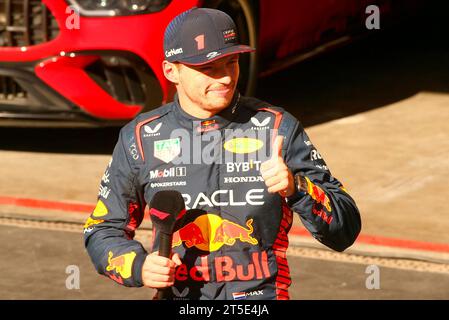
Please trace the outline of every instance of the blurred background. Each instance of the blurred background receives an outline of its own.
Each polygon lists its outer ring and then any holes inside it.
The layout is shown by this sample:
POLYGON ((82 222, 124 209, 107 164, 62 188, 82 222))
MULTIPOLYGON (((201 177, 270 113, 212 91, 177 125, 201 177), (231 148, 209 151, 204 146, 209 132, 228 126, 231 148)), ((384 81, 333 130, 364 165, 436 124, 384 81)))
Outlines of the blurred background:
MULTIPOLYGON (((99 184, 122 126, 138 114, 152 109, 172 99, 174 91, 161 72, 163 30, 170 20, 179 13, 194 6, 221 8, 234 18, 242 41, 256 47, 257 53, 241 57, 240 91, 284 108, 299 119, 334 175, 341 180, 358 204, 362 217, 362 232, 355 244, 343 253, 331 252, 311 238, 297 219, 291 232, 288 255, 292 272, 291 299, 449 299, 449 224, 447 204, 449 171, 449 51, 447 14, 449 6, 445 1, 354 0, 282 1, 219 0, 214 1, 174 0, 44 0, 0 0, 0 230, 0 267, 0 299, 151 299, 153 291, 143 288, 133 289, 125 288, 97 274, 83 246, 82 226, 95 205, 99 184), (68 265, 79 269, 80 288, 67 289, 68 265), (379 286, 369 286, 378 274, 379 286)), ((147 217, 136 236, 148 249, 152 225, 147 217)))

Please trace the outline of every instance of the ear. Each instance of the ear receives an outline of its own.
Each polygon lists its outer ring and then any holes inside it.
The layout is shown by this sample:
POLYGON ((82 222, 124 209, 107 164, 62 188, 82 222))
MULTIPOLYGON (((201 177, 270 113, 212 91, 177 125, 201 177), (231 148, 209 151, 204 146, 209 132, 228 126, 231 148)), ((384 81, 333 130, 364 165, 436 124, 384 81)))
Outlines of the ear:
POLYGON ((165 59, 162 63, 162 67, 164 75, 169 81, 175 83, 173 84, 178 84, 179 82, 179 72, 177 66, 173 63, 169 62, 166 60, 165 59))

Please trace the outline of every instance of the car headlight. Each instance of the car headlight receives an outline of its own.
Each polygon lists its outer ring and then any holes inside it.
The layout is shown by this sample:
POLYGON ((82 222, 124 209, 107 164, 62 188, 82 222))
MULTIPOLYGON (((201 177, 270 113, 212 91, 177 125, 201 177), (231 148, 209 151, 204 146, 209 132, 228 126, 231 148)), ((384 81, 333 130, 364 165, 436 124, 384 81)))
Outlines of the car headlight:
POLYGON ((82 15, 87 16, 120 16, 137 14, 152 13, 160 11, 167 7, 172 0, 68 0, 69 4, 82 15))

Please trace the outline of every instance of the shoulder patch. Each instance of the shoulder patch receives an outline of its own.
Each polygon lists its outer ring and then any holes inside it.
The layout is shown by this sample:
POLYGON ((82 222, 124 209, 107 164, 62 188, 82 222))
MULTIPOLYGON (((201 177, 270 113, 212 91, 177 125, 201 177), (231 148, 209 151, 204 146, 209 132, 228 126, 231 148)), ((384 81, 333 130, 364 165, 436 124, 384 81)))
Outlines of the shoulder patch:
POLYGON ((157 124, 156 126, 148 126, 151 122, 155 120, 164 116, 171 111, 171 104, 167 104, 154 110, 138 115, 134 120, 122 128, 121 132, 123 137, 123 141, 131 158, 136 162, 141 164, 145 162, 145 157, 142 145, 141 136, 142 130, 146 130, 143 132, 154 133, 160 129, 161 125, 157 124))
POLYGON ((265 101, 252 97, 242 97, 241 101, 243 106, 256 112, 259 112, 261 108, 262 109, 270 109, 282 113, 284 112, 284 108, 276 107, 269 103, 265 101))
POLYGON ((143 126, 143 130, 149 134, 155 134, 160 128, 162 124, 163 123, 160 123, 153 127, 149 126, 149 124, 153 121, 162 117, 164 115, 155 115, 147 119, 143 120, 136 125, 134 134, 136 138, 136 142, 138 151, 142 158, 142 161, 145 162, 145 157, 143 148, 142 143, 142 137, 141 132, 143 126))

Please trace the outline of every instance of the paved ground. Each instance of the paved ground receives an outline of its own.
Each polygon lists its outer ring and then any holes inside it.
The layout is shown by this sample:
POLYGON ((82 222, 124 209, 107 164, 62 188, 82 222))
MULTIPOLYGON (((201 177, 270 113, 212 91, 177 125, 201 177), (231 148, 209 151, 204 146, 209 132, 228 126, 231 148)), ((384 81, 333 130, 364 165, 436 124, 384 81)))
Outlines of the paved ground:
MULTIPOLYGON (((448 195, 449 163, 449 45, 446 40, 449 29, 445 15, 447 11, 441 9, 428 19, 420 18, 400 29, 373 37, 312 60, 260 81, 258 96, 285 108, 300 118, 311 138, 335 175, 342 180, 357 202, 362 214, 363 234, 410 240, 449 244, 449 223, 446 199, 448 195)), ((117 129, 48 129, 0 128, 0 196, 31 198, 95 204, 98 185, 118 134, 117 129)), ((96 275, 82 248, 80 234, 0 226, 0 254, 7 259, 0 259, 1 277, 0 299, 19 298, 48 299, 65 298, 145 298, 149 296, 146 290, 126 290, 96 275), (65 290, 65 266, 79 264, 82 274, 80 291, 65 290)), ((427 299, 449 299, 448 274, 381 267, 382 281, 380 290, 367 290, 364 286, 366 265, 292 256, 294 282, 292 298, 427 299)), ((38 215, 39 211, 12 208, 0 205, 0 213, 38 215)), ((62 214, 49 211, 44 215, 58 217, 62 214)))
MULTIPOLYGON (((5 226, 0 226, 0 256, 9 259, 0 259, 1 281, 0 299, 151 299, 155 291, 145 288, 125 288, 96 273, 84 249, 82 241, 82 232, 69 232, 5 226), (66 285, 67 274, 65 269, 71 265, 79 266, 80 273, 80 289, 67 290, 66 285)), ((380 267, 380 289, 367 290, 365 283, 368 276, 365 272, 368 265, 349 263, 335 262, 291 256, 289 259, 291 267, 293 284, 291 288, 291 299, 298 299, 449 299, 449 273, 437 273, 419 272, 380 267)))

